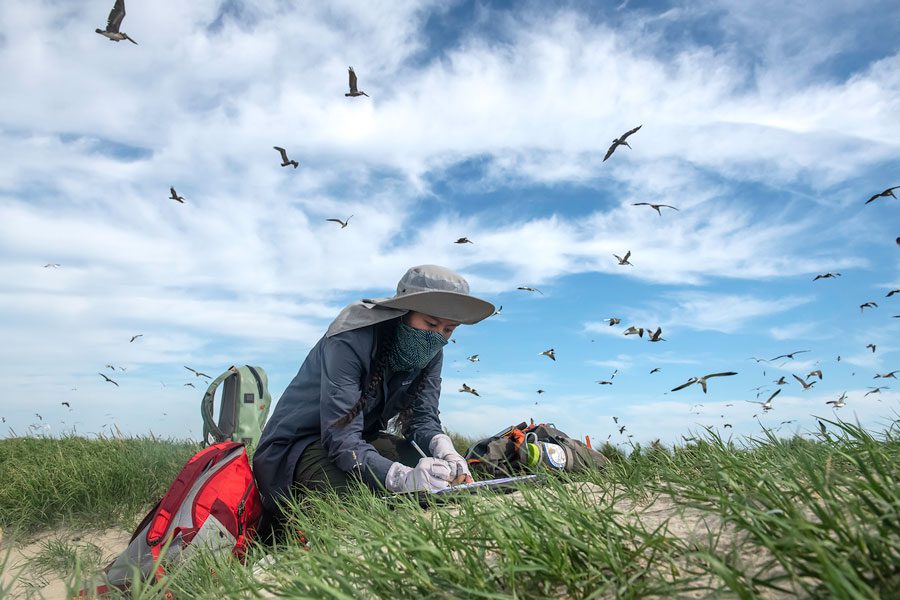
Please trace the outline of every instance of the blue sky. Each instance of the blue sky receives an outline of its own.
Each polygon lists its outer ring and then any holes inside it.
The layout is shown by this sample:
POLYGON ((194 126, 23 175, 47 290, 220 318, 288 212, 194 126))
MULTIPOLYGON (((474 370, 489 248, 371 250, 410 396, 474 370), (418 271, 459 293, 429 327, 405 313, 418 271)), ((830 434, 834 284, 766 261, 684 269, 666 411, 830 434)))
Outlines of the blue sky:
POLYGON ((466 275, 474 293, 504 307, 500 315, 459 330, 446 352, 441 407, 445 426, 470 435, 488 434, 526 418, 555 423, 569 434, 616 442, 676 441, 705 425, 737 437, 758 434, 761 424, 803 433, 837 412, 825 402, 848 393, 839 415, 877 429, 897 416, 900 384, 873 376, 900 369, 900 294, 884 297, 900 285, 900 199, 865 200, 900 180, 900 7, 891 2, 868 2, 865 9, 840 3, 645 2, 567 3, 414 2, 305 4, 265 1, 129 2, 123 29, 140 44, 109 42, 92 31, 103 26, 112 3, 12 2, 0 4, 1 21, 15 24, 0 37, 0 64, 6 83, 0 99, 0 328, 0 372, 9 390, 0 406, 2 435, 64 431, 199 436, 202 387, 183 365, 216 375, 235 362, 264 366, 277 399, 336 313, 355 298, 391 295, 398 279, 412 264, 439 263, 466 275), (766 415, 753 403, 758 385, 771 394, 781 374, 790 380, 766 415), (712 380, 706 395, 696 386, 668 392, 691 377, 730 369, 739 375, 712 380), (654 344, 622 333, 626 326, 661 327, 666 341, 654 344), (613 137, 640 124, 642 128, 606 162, 601 161, 613 137), (370 98, 344 98, 350 64, 370 98), (805 392, 790 376, 821 368, 824 378, 805 392), (282 169, 273 145, 285 146, 301 168, 282 169), (115 388, 97 375, 108 362, 120 368, 115 388), (659 214, 633 202, 669 203, 680 209, 659 214), (797 350, 809 350, 792 361, 754 362, 797 350), (634 266, 618 266, 613 256, 629 250, 634 266), (354 215, 346 230, 324 220, 354 215), (184 205, 167 199, 170 185, 187 199, 184 205), (457 391, 464 382, 480 391, 479 398, 457 391), (544 295, 515 290, 520 285, 538 287, 544 295), (866 397, 869 385, 891 387, 866 397), (552 346, 557 362, 538 355, 552 346), (597 385, 618 369, 613 385, 597 385), (826 271, 842 277, 812 281, 826 271))

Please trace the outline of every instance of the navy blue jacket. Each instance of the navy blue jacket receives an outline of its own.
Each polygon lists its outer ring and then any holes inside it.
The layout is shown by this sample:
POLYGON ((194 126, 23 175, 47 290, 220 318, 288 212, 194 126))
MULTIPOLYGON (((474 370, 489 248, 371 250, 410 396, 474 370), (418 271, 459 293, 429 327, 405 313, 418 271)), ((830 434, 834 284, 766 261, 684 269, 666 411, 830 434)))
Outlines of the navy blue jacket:
MULTIPOLYGON (((342 426, 335 425, 358 401, 367 382, 377 349, 377 328, 396 326, 397 318, 389 321, 321 338, 308 355, 297 374, 279 400, 263 431, 253 458, 254 475, 265 506, 271 511, 276 511, 275 499, 289 494, 298 458, 309 444, 318 439, 338 468, 348 473, 356 470, 357 461, 367 484, 374 488, 383 486, 392 461, 379 454, 366 440, 374 440, 392 417, 407 405, 406 393, 421 371, 416 370, 393 373, 386 377, 375 398, 369 398, 364 409, 350 422, 342 426)), ((425 385, 415 403, 408 437, 427 451, 433 436, 442 433, 438 407, 441 384, 443 349, 422 370, 425 385)))

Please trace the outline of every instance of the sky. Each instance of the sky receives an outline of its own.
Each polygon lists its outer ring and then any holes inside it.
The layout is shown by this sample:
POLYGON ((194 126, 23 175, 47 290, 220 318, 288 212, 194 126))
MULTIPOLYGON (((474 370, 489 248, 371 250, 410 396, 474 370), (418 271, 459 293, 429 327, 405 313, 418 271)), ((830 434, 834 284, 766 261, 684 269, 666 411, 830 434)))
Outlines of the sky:
POLYGON ((473 293, 503 309, 479 324, 459 327, 445 350, 440 408, 444 427, 471 436, 488 435, 520 421, 549 422, 573 436, 624 445, 658 440, 672 445, 707 427, 737 441, 759 436, 764 426, 786 436, 815 430, 817 418, 850 420, 881 432, 899 417, 900 381, 875 376, 900 369, 900 292, 900 224, 900 199, 871 196, 900 183, 900 7, 897 3, 692 1, 540 2, 309 2, 216 0, 129 2, 121 29, 139 43, 113 43, 93 31, 104 27, 112 1, 5 0, 0 6, 0 55, 0 224, 0 375, 5 384, 0 435, 125 434, 200 439, 203 384, 185 366, 216 376, 234 363, 262 366, 277 400, 340 308, 360 298, 390 296, 409 266, 439 263, 465 276, 473 293), (738 375, 710 379, 707 394, 697 385, 669 391, 693 377, 727 370, 738 375), (663 330, 658 343, 623 333, 630 325, 663 330), (369 97, 346 98, 348 64, 369 97), (640 124, 640 128, 604 162, 611 140, 640 124), (793 378, 821 369, 823 376, 807 391, 793 378), (301 166, 283 168, 274 146, 282 146, 301 166), (754 404, 780 389, 770 412, 754 404), (325 219, 351 217, 346 229, 325 219), (846 406, 826 405, 846 391, 846 406), (659 213, 636 202, 667 204, 659 213), (185 202, 168 199, 171 185, 185 202), (459 392, 464 382, 480 396, 459 392), (629 251, 631 266, 615 259, 629 251))

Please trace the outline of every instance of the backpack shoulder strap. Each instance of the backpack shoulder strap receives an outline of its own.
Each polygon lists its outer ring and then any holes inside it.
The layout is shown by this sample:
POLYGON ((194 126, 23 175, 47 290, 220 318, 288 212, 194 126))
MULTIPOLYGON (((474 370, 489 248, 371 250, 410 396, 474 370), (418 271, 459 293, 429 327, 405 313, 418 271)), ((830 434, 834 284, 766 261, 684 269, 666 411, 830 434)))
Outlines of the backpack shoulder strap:
POLYGON ((229 436, 219 428, 213 417, 213 406, 215 393, 219 385, 226 379, 238 373, 238 370, 232 366, 210 383, 201 402, 201 412, 203 420, 203 443, 208 446, 209 442, 208 439, 211 434, 214 441, 218 442, 228 440, 229 436))

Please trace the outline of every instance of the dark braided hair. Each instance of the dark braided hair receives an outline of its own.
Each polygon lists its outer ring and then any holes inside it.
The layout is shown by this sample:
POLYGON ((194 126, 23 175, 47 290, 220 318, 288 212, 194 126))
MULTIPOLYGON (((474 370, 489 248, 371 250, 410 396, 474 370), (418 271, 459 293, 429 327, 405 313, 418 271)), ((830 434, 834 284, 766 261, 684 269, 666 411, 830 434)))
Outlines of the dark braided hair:
POLYGON ((385 323, 376 325, 376 344, 377 350, 372 365, 369 382, 361 394, 360 398, 347 414, 336 421, 338 427, 346 426, 364 409, 369 398, 376 398, 376 391, 382 383, 387 365, 387 360, 393 346, 396 328, 399 323, 399 319, 393 319, 385 323))
POLYGON ((416 379, 407 390, 406 395, 406 401, 397 416, 393 421, 389 430, 389 433, 403 437, 407 435, 410 424, 413 414, 416 401, 423 390, 425 385, 424 371, 419 373, 416 379))

